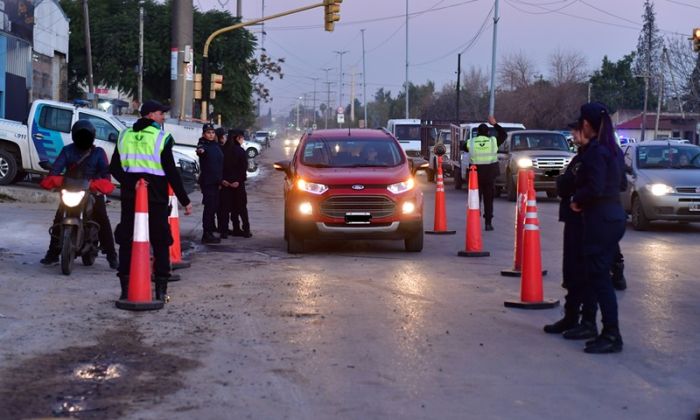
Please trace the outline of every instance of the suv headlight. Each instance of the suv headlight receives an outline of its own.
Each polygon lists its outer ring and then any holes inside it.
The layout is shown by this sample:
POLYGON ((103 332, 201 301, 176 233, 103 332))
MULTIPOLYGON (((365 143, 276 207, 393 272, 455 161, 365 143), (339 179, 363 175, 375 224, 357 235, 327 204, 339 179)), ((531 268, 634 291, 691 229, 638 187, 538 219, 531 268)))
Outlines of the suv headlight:
POLYGON ((63 203, 68 207, 74 207, 78 206, 81 202, 85 195, 85 191, 72 192, 65 190, 61 190, 61 199, 63 203))
POLYGON ((324 193, 328 190, 327 186, 323 184, 307 182, 300 178, 297 182, 297 187, 299 190, 307 192, 318 195, 322 195, 324 193))
POLYGON ((662 183, 657 183, 655 184, 650 184, 645 186, 647 190, 655 196, 662 196, 667 194, 671 194, 675 192, 674 188, 662 183))
POLYGON ((398 194, 403 193, 412 189, 415 187, 415 182, 413 178, 410 178, 405 181, 389 185, 387 188, 391 193, 398 194))
POLYGON ((517 166, 520 168, 529 168, 533 166, 533 161, 529 158, 519 158, 517 162, 517 166))

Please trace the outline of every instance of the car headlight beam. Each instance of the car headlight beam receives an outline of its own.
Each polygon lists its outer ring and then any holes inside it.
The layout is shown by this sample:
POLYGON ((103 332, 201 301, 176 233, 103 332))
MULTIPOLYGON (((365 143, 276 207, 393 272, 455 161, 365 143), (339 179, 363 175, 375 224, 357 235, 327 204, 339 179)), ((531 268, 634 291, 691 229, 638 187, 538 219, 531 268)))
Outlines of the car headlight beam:
POLYGON ((410 178, 405 181, 389 185, 387 189, 394 194, 400 194, 412 190, 415 186, 415 180, 412 178, 410 178))
POLYGON ((308 192, 317 195, 321 195, 329 189, 326 185, 317 183, 307 182, 303 179, 299 179, 296 184, 298 189, 302 191, 308 192))
POLYGON ((651 192, 655 196, 663 196, 669 194, 671 194, 675 192, 674 188, 662 183, 651 184, 646 186, 647 190, 651 192))
POLYGON ((533 165, 533 161, 529 158, 520 158, 519 160, 518 158, 517 164, 519 168, 531 168, 533 165))
POLYGON ((410 214, 414 212, 416 208, 416 207, 414 203, 410 201, 407 201, 402 204, 402 213, 405 214, 410 214))

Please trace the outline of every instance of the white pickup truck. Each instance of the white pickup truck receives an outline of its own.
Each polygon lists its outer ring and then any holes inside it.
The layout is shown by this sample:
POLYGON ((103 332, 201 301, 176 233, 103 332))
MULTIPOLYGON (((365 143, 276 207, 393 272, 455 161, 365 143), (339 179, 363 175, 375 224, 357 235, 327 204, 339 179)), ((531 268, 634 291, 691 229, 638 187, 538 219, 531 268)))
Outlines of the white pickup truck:
MULTIPOLYGON (((5 185, 22 180, 27 173, 46 174, 46 170, 40 167, 39 162, 43 161, 54 162, 63 146, 72 142, 70 131, 74 122, 83 119, 91 121, 96 129, 96 145, 102 147, 111 159, 120 132, 127 127, 113 115, 97 110, 75 106, 71 104, 45 100, 33 101, 26 124, 0 118, 0 185, 5 185)), ((197 161, 178 150, 178 145, 174 149, 174 156, 187 190, 192 191, 199 171, 197 161)))

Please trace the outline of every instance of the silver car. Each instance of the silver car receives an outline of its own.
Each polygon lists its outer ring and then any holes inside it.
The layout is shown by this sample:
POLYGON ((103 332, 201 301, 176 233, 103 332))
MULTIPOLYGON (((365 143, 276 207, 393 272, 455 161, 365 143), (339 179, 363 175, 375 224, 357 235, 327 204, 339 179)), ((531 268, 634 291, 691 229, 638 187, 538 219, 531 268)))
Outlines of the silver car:
POLYGON ((655 140, 631 144, 625 147, 624 154, 628 183, 628 187, 623 196, 623 206, 631 215, 633 227, 637 230, 647 229, 651 221, 658 220, 689 222, 700 222, 700 146, 676 142, 655 140))

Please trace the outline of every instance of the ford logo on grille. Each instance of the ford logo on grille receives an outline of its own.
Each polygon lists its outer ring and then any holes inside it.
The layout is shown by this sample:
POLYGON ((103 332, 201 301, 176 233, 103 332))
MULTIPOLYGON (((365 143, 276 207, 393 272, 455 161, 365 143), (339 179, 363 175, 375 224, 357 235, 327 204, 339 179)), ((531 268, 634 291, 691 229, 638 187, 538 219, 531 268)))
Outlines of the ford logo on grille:
POLYGON ((696 187, 695 191, 696 193, 700 193, 700 187, 696 187))
POLYGON ((354 190, 362 190, 366 187, 364 185, 356 184, 354 186, 353 184, 351 188, 354 190))

